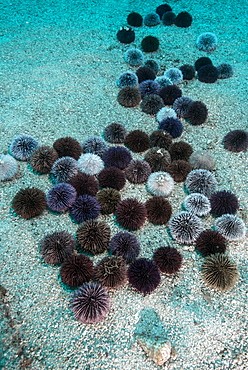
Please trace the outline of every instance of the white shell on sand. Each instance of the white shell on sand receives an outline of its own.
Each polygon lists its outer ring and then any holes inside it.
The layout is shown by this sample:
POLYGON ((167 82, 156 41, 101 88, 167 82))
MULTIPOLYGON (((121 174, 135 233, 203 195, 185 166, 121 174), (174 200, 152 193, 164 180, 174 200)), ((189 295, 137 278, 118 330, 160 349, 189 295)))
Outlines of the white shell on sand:
POLYGON ((157 366, 161 366, 166 362, 168 361, 171 356, 171 352, 172 348, 171 349, 171 344, 169 341, 153 343, 155 342, 148 339, 150 338, 141 337, 137 337, 137 341, 148 356, 149 357, 154 361, 157 366))

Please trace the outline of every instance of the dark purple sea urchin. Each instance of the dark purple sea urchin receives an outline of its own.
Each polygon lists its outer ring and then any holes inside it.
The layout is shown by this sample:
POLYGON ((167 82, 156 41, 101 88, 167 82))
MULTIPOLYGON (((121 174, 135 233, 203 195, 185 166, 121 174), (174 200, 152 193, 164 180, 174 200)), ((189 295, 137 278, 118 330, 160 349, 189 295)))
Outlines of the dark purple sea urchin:
POLYGON ((85 324, 91 324, 96 323, 103 320, 106 316, 109 311, 110 307, 110 299, 104 287, 97 283, 85 283, 76 290, 71 301, 71 309, 73 313, 75 318, 79 321, 85 324))
POLYGON ((146 295, 147 294, 152 292, 156 289, 159 284, 161 279, 159 271, 157 265, 151 260, 145 258, 141 258, 135 260, 129 267, 128 271, 128 275, 129 283, 136 289, 140 292, 146 295))
POLYGON ((70 209, 70 215, 73 221, 77 223, 81 223, 84 221, 97 218, 99 216, 101 208, 100 205, 96 199, 89 195, 85 194, 80 196, 79 196, 73 204, 70 209))
POLYGON ((67 210, 68 208, 72 206, 76 199, 77 195, 77 193, 75 189, 72 185, 65 183, 59 183, 51 188, 48 193, 46 199, 48 207, 53 211, 58 212, 63 212, 67 210))
POLYGON ((109 248, 113 255, 115 255, 123 257, 126 262, 129 263, 133 262, 138 256, 140 251, 140 246, 139 242, 134 234, 127 232, 118 232, 118 233, 114 235, 111 239, 109 244, 109 248))

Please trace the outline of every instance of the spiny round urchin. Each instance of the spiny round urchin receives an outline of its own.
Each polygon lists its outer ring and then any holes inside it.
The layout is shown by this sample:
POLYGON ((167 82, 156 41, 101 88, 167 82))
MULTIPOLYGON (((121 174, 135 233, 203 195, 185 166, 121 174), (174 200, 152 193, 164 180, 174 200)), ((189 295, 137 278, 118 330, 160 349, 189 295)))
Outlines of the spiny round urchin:
POLYGON ((121 196, 119 191, 117 189, 109 188, 104 188, 98 192, 96 196, 96 198, 98 201, 101 207, 101 214, 109 214, 114 213, 118 204, 121 200, 121 196))
POLYGON ((39 215, 45 210, 46 206, 46 197, 44 192, 38 188, 32 187, 33 188, 29 188, 21 189, 17 192, 12 201, 12 207, 15 213, 25 219, 29 219, 31 218, 39 215))
POLYGON ((30 158, 30 165, 35 172, 43 174, 48 173, 49 173, 54 163, 58 158, 58 154, 56 150, 54 148, 47 146, 42 145, 32 152, 32 154, 30 158))
POLYGON ((145 295, 155 290, 159 284, 161 280, 160 273, 158 268, 156 264, 151 260, 144 258, 139 258, 134 261, 129 267, 128 271, 128 275, 129 283, 137 290, 145 295))
POLYGON ((172 238, 176 240, 179 243, 186 244, 190 244, 194 242, 203 230, 203 226, 201 220, 196 216, 189 212, 183 211, 176 214, 170 219, 169 224, 169 228, 172 238))
POLYGON ((224 148, 230 151, 235 152, 246 151, 248 147, 248 132, 244 130, 232 130, 226 134, 223 140, 224 148))
POLYGON ((107 188, 101 190, 97 193, 96 198, 98 201, 101 207, 101 214, 104 215, 108 215, 115 212, 117 205, 121 200, 121 196, 119 191, 115 189, 107 188))
POLYGON ((158 83, 159 84, 161 88, 166 86, 171 85, 173 84, 169 78, 163 75, 161 76, 157 76, 154 81, 158 83))
POLYGON ((118 123, 112 123, 104 128, 104 137, 107 142, 118 144, 123 143, 127 133, 126 129, 122 124, 118 123))
POLYGON ((215 192, 217 187, 217 182, 215 177, 210 171, 202 169, 195 169, 197 170, 192 170, 188 175, 185 182, 186 189, 191 193, 200 193, 208 197, 208 199, 211 195, 211 194, 215 192))
POLYGON ((167 166, 171 163, 171 158, 170 154, 166 149, 157 147, 154 147, 147 151, 144 158, 146 162, 148 162, 151 168, 152 172, 162 171, 166 171, 167 166))
POLYGON ((128 72, 123 72, 118 78, 117 82, 117 86, 121 88, 128 86, 132 86, 134 87, 138 85, 138 79, 137 75, 134 72, 130 71, 126 71, 128 72))
POLYGON ((197 75, 199 81, 206 83, 213 83, 217 81, 218 77, 218 71, 216 67, 212 65, 205 65, 198 70, 197 75))
POLYGON ((244 221, 240 218, 235 215, 231 214, 225 214, 215 220, 215 229, 227 239, 227 240, 232 241, 237 241, 242 240, 245 238, 246 234, 246 227, 244 221))
POLYGON ((124 260, 121 256, 105 256, 95 267, 95 271, 94 275, 96 280, 99 282, 104 286, 108 288, 118 288, 123 285, 126 282, 127 278, 127 269, 126 264, 124 260))
POLYGON ((167 166, 166 171, 167 172, 171 175, 175 182, 180 182, 185 181, 186 178, 188 174, 191 170, 191 167, 187 161, 183 160, 174 160, 167 166))
POLYGON ((166 197, 170 195, 174 188, 174 181, 170 174, 166 172, 162 171, 157 171, 159 172, 153 172, 149 177, 147 181, 147 190, 153 195, 161 196, 166 197))
POLYGON ((149 67, 141 66, 136 70, 136 74, 138 77, 139 84, 144 81, 147 80, 155 80, 156 76, 155 72, 150 68, 149 67))
POLYGON ((13 179, 17 173, 18 169, 18 163, 13 157, 8 154, 7 155, 1 154, 0 157, 0 181, 5 181, 13 179))
POLYGON ((105 150, 107 150, 108 146, 106 142, 99 136, 91 136, 83 141, 82 146, 83 153, 92 153, 97 155, 101 157, 105 150))
POLYGON ((47 204, 49 208, 53 211, 58 212, 63 212, 67 210, 68 210, 68 208, 72 206, 76 199, 77 195, 76 189, 71 185, 67 183, 59 183, 52 187, 49 191, 46 198, 47 204))
POLYGON ((144 56, 141 50, 134 48, 127 50, 124 55, 124 61, 130 65, 133 66, 138 66, 142 64, 143 64, 144 58, 144 56))
POLYGON ((209 65, 213 65, 213 64, 210 58, 208 57, 202 57, 198 58, 195 62, 194 66, 196 71, 198 71, 202 66, 209 65))
POLYGON ((80 287, 76 290, 71 301, 71 309, 73 313, 75 318, 79 321, 85 324, 90 324, 97 323, 105 318, 110 308, 110 298, 106 291, 104 287, 98 283, 91 283, 87 282, 80 287))
POLYGON ((160 247, 156 249, 153 255, 153 259, 159 269, 162 273, 171 274, 178 272, 182 265, 182 259, 183 259, 181 254, 177 249, 173 247, 168 246, 166 247, 160 247))
POLYGON ((145 223, 146 219, 147 213, 145 205, 134 198, 127 198, 118 203, 115 213, 116 217, 116 221, 124 228, 132 231, 138 229, 145 223))
POLYGON ((145 96, 155 94, 159 94, 160 89, 160 85, 156 82, 153 80, 144 80, 146 81, 142 81, 139 85, 139 87, 141 94, 142 100, 145 96))
POLYGON ((154 26, 158 25, 160 23, 160 19, 159 15, 155 12, 151 12, 147 14, 146 14, 143 19, 144 25, 147 26, 151 27, 154 26))
POLYGON ((217 253, 217 254, 207 256, 202 266, 202 275, 203 279, 207 285, 216 290, 225 291, 229 290, 237 283, 239 276, 237 265, 232 261, 231 261, 227 255, 217 253))
POLYGON ((163 100, 165 106, 172 105, 176 99, 182 96, 182 91, 178 86, 173 84, 174 85, 169 85, 161 88, 159 92, 159 96, 161 96, 163 100))
POLYGON ((157 112, 156 119, 159 123, 160 122, 165 119, 169 117, 176 118, 177 118, 177 115, 174 109, 167 107, 163 107, 157 112))
POLYGON ((234 72, 232 65, 231 65, 227 63, 222 63, 216 67, 218 72, 218 78, 220 79, 224 79, 232 77, 234 72))
POLYGON ((127 86, 120 90, 117 97, 117 102, 118 100, 119 104, 125 107, 134 107, 138 106, 141 100, 141 94, 140 90, 137 87, 127 86))
POLYGON ((172 83, 176 85, 182 82, 183 78, 183 76, 182 71, 178 68, 173 67, 168 69, 164 72, 164 76, 168 78, 172 83))
POLYGON ((126 180, 125 173, 120 169, 116 167, 107 167, 109 168, 105 168, 99 173, 98 177, 99 185, 102 188, 112 188, 117 190, 121 190, 124 186, 126 182, 126 180))
POLYGON ((160 96, 155 94, 151 94, 144 97, 144 98, 141 102, 140 107, 143 112, 147 114, 154 115, 158 113, 160 109, 164 106, 163 100, 160 96))
POLYGON ((175 25, 178 27, 186 28, 190 26, 192 22, 192 16, 187 11, 183 11, 179 13, 178 13, 175 19, 175 25))
POLYGON ((216 216, 221 216, 224 214, 235 214, 239 208, 239 204, 238 199, 235 194, 225 190, 221 190, 223 191, 217 191, 212 194, 210 199, 211 207, 211 213, 215 215, 216 216))
POLYGON ((54 264, 54 265, 63 263, 65 260, 73 254, 75 254, 76 243, 74 239, 73 235, 65 231, 58 231, 46 235, 40 242, 40 251, 45 261, 50 264, 54 264))
POLYGON ((93 197, 89 195, 85 194, 77 197, 77 198, 70 208, 70 215, 72 220, 76 223, 81 223, 87 220, 95 219, 99 216, 101 208, 99 202, 93 197))
POLYGON ((137 238, 134 234, 127 232, 119 232, 112 237, 109 244, 109 249, 112 254, 115 255, 123 257, 126 262, 129 263, 133 262, 138 256, 140 252, 140 244, 137 238))
POLYGON ((100 173, 100 172, 104 167, 104 163, 100 156, 97 155, 92 153, 87 153, 82 155, 81 155, 78 160, 78 166, 79 170, 88 174, 92 175, 96 175, 100 173))
POLYGON ((150 147, 149 144, 149 139, 148 135, 145 131, 139 130, 131 130, 127 135, 124 141, 125 146, 126 146, 131 150, 136 153, 138 153, 146 151, 150 147))
POLYGON ((71 157, 77 160, 80 156, 82 152, 82 148, 79 142, 75 139, 71 137, 63 137, 65 138, 60 138, 56 140, 53 144, 54 149, 57 151, 59 157, 71 157))
POLYGON ((188 160, 193 151, 193 149, 191 145, 186 142, 182 141, 173 142, 169 149, 172 161, 179 160, 189 161, 188 160))
POLYGON ((116 167, 122 170, 125 169, 132 159, 132 158, 131 154, 129 150, 123 147, 119 146, 111 146, 104 152, 103 156, 103 160, 106 167, 116 167))
POLYGON ((144 66, 149 68, 153 70, 155 73, 156 74, 157 74, 160 68, 160 67, 157 61, 152 59, 147 59, 146 61, 145 59, 144 66))
POLYGON ((166 26, 171 26, 175 23, 176 15, 174 12, 170 11, 167 11, 163 14, 162 19, 162 23, 166 26))
POLYGON ((182 135, 183 130, 183 126, 181 120, 177 119, 179 118, 168 117, 160 122, 157 129, 164 130, 169 133, 172 137, 173 138, 177 138, 182 135))
POLYGON ((87 174, 82 172, 77 172, 79 173, 71 178, 69 183, 75 188, 78 196, 80 195, 87 194, 92 196, 96 195, 99 188, 99 185, 97 179, 92 175, 87 174))
POLYGON ((125 171, 126 178, 131 182, 134 183, 138 183, 138 184, 146 182, 148 178, 151 173, 151 169, 149 163, 143 160, 132 160, 126 168, 125 171))
POLYGON ((194 66, 189 64, 185 64, 179 67, 179 68, 181 71, 183 75, 183 80, 192 80, 195 76, 195 71, 196 73, 194 66))
POLYGON ((128 44, 132 43, 135 39, 135 33, 132 29, 131 27, 121 27, 118 31, 116 35, 118 40, 119 41, 124 44, 128 44))
POLYGON ((13 139, 10 145, 9 150, 10 154, 16 159, 22 161, 28 161, 34 151, 35 150, 36 150, 39 144, 38 141, 31 136, 29 135, 24 134, 18 136, 13 139))
POLYGON ((108 247, 110 239, 110 228, 105 222, 92 220, 88 220, 83 223, 78 227, 76 235, 77 235, 77 240, 80 246, 84 252, 94 255, 102 253, 106 251, 108 247))
POLYGON ((192 169, 205 169, 210 171, 213 170, 215 164, 215 160, 211 153, 209 151, 205 150, 197 150, 190 155, 189 160, 189 164, 191 165, 192 169))
POLYGON ((71 255, 67 258, 65 260, 62 265, 60 270, 60 274, 62 282, 71 288, 76 288, 80 286, 86 282, 88 282, 93 278, 94 274, 94 269, 92 260, 88 257, 82 254, 78 255, 71 255))
POLYGON ((158 38, 154 36, 149 35, 145 37, 144 37, 141 43, 142 50, 145 52, 153 52, 158 50, 159 46, 159 40, 158 38))
POLYGON ((171 205, 168 200, 161 196, 153 196, 153 197, 147 200, 145 204, 147 211, 147 216, 149 221, 155 224, 161 225, 163 224, 167 224, 172 214, 172 209, 171 205))
POLYGON ((183 203, 184 206, 187 211, 192 213, 198 216, 205 216, 210 212, 211 208, 210 202, 208 198, 204 195, 199 193, 192 193, 186 197, 183 203))
POLYGON ((217 46, 218 40, 215 34, 211 32, 207 32, 199 35, 196 41, 196 45, 198 49, 203 51, 207 51, 207 52, 215 50, 217 46))
POLYGON ((132 12, 128 14, 127 19, 127 23, 131 26, 135 27, 139 27, 141 26, 143 22, 143 18, 139 13, 135 12, 132 12))
POLYGON ((150 146, 151 148, 156 147, 163 148, 167 150, 168 150, 170 146, 172 143, 172 136, 166 131, 162 129, 161 130, 157 130, 153 131, 149 137, 150 146))
POLYGON ((208 116, 208 110, 206 106, 203 102, 199 101, 193 101, 193 102, 189 104, 187 112, 185 118, 193 125, 199 125, 203 124, 206 120, 208 116))
POLYGON ((185 118, 187 115, 187 113, 189 106, 193 101, 191 98, 184 96, 180 97, 179 97, 174 101, 173 106, 173 108, 175 111, 177 115, 177 117, 181 118, 185 118))
POLYGON ((203 231, 202 231, 196 240, 196 244, 195 246, 196 250, 202 254, 203 256, 207 256, 211 254, 222 253, 226 252, 227 241, 219 232, 215 230, 208 229, 203 231))
POLYGON ((69 182, 72 177, 78 174, 78 164, 77 160, 71 157, 67 156, 65 156, 57 159, 52 166, 50 173, 51 173, 54 182, 60 183, 61 182, 69 182))

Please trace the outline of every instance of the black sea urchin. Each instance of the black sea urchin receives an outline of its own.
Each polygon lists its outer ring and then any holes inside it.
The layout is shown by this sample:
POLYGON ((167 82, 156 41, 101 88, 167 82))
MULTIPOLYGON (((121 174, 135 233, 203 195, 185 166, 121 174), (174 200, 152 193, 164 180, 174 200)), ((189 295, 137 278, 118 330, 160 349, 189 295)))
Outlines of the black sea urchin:
POLYGON ((92 279, 94 274, 94 270, 93 263, 90 258, 84 255, 71 255, 64 261, 61 267, 60 272, 61 279, 63 283, 72 288, 76 288, 80 286, 86 282, 88 282, 92 279))
POLYGON ((140 292, 144 294, 150 293, 156 289, 159 284, 161 279, 158 267, 153 261, 145 258, 141 258, 135 260, 129 267, 128 271, 128 275, 129 283, 136 289, 140 292))
POLYGON ((154 254, 153 255, 153 259, 156 264, 161 272, 164 273, 169 274, 173 274, 177 272, 181 267, 182 263, 182 257, 181 253, 177 251, 177 249, 173 247, 168 246, 166 247, 161 247, 155 250, 154 254))
POLYGON ((117 222, 123 227, 126 229, 131 230, 136 230, 140 228, 144 223, 146 219, 147 214, 146 210, 145 205, 134 198, 127 198, 120 202, 117 207, 115 213, 117 222))
POLYGON ((45 209, 46 207, 46 197, 44 192, 37 188, 34 187, 30 188, 20 189, 14 197, 12 201, 12 206, 15 213, 25 219, 29 219, 36 216, 40 215, 45 209))
POLYGON ((226 251, 227 242, 226 240, 218 231, 214 230, 207 229, 207 230, 202 231, 196 240, 196 242, 195 246, 196 250, 200 252, 203 256, 207 256, 211 254, 222 253, 226 251))

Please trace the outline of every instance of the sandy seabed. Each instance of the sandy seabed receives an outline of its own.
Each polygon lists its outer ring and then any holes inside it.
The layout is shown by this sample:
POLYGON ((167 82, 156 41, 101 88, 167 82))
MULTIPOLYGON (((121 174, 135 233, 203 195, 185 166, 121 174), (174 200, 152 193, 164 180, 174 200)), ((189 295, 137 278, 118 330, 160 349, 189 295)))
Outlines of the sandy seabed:
MULTIPOLYGON (((234 77, 211 84, 205 84, 195 80, 180 84, 184 96, 205 102, 209 111, 208 120, 201 126, 192 126, 183 121, 184 131, 180 139, 189 142, 194 150, 209 149, 216 160, 214 172, 218 182, 218 190, 230 190, 237 195, 240 205, 237 215, 247 222, 247 152, 233 153, 223 149, 222 138, 232 129, 247 129, 248 99, 247 58, 247 2, 238 0, 228 1, 206 0, 203 4, 195 0, 169 2, 175 13, 186 10, 194 17, 190 28, 166 27, 162 25, 151 28, 144 26, 136 30, 136 41, 131 46, 120 44, 115 37, 120 26, 125 26, 128 13, 134 10, 144 15, 156 9, 160 2, 107 0, 102 2, 70 0, 12 1, 2 0, 0 11, 1 22, 0 37, 1 49, 0 112, 1 132, 0 153, 6 153, 13 138, 20 134, 30 134, 42 144, 51 146, 58 137, 72 136, 81 142, 89 136, 103 134, 104 127, 113 122, 122 123, 128 130, 141 129, 149 134, 157 128, 155 118, 142 113, 140 108, 124 108, 115 100, 118 92, 116 81, 119 75, 130 68, 123 60, 123 53, 132 46, 140 47, 143 37, 151 34, 160 38, 159 52, 146 54, 159 62, 162 70, 188 63, 192 65, 199 56, 209 56, 215 65, 226 62, 234 66, 234 77), (196 49, 195 42, 198 34, 209 31, 215 33, 219 40, 217 49, 209 55, 196 49)), ((132 335, 143 308, 155 309, 167 331, 168 338, 178 355, 163 366, 164 369, 248 369, 248 270, 247 241, 228 243, 228 253, 238 266, 240 274, 238 284, 230 291, 221 294, 206 287, 199 273, 203 258, 194 252, 194 245, 184 246, 170 240, 164 226, 154 226, 148 222, 135 233, 142 246, 141 257, 151 258, 154 250, 168 241, 183 254, 183 268, 174 276, 162 276, 161 284, 153 293, 145 297, 127 285, 116 291, 111 291, 111 309, 105 321, 95 325, 82 325, 74 319, 69 306, 72 292, 63 288, 59 278, 59 268, 44 263, 39 252, 39 242, 45 234, 58 230, 65 230, 75 234, 78 225, 72 223, 67 213, 58 216, 46 211, 39 217, 27 221, 12 214, 10 208, 12 199, 19 189, 35 185, 46 193, 52 187, 48 175, 36 176, 25 162, 20 162, 18 176, 12 181, 1 183, 1 244, 0 248, 1 294, 1 344, 3 351, 0 366, 5 370, 28 368, 33 370, 54 369, 75 369, 96 370, 100 369, 153 370, 158 368, 144 353, 132 335)), ((132 195, 143 202, 150 197, 143 185, 127 184, 121 192, 123 199, 132 195)), ((177 183, 170 199, 174 213, 179 211, 185 195, 182 183, 177 183)), ((112 215, 99 217, 110 224, 112 236, 120 230, 112 215)), ((203 221, 205 228, 213 227, 213 216, 207 216, 203 221)), ((103 256, 94 257, 94 263, 103 256)))

